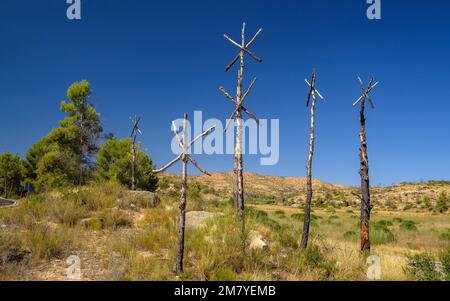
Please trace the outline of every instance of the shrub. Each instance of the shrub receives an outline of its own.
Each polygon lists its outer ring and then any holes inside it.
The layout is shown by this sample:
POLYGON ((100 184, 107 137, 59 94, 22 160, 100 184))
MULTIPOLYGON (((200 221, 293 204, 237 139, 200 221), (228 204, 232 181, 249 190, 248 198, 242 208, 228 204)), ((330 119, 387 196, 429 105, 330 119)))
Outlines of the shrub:
POLYGON ((98 214, 98 218, 102 221, 103 228, 117 229, 119 228, 132 226, 132 221, 129 215, 126 213, 120 210, 116 209, 108 209, 103 211, 98 214))
POLYGON ((369 231, 370 233, 370 237, 371 243, 376 244, 384 244, 393 242, 396 240, 394 234, 385 226, 383 226, 376 224, 372 226, 371 226, 369 231))
POLYGON ((274 213, 275 215, 276 216, 281 219, 287 218, 286 217, 286 213, 283 211, 279 210, 274 213))
POLYGON ((393 219, 393 222, 398 223, 402 223, 403 221, 403 219, 398 217, 397 217, 393 219))
POLYGON ((49 202, 49 206, 53 219, 58 223, 64 224, 69 226, 73 226, 77 224, 85 215, 86 211, 84 207, 83 207, 78 203, 74 200, 70 198, 66 199, 58 198, 54 198, 49 202))
POLYGON ((225 267, 218 267, 218 268, 211 271, 210 274, 210 281, 235 281, 237 280, 237 276, 236 272, 229 268, 225 267))
POLYGON ((306 250, 302 253, 301 261, 301 265, 308 267, 311 270, 319 270, 324 278, 327 279, 331 277, 336 270, 336 266, 334 262, 328 260, 324 255, 318 246, 311 243, 306 250))
POLYGON ((27 233, 25 241, 32 251, 34 258, 39 259, 43 259, 62 258, 72 245, 74 241, 75 237, 72 232, 67 229, 63 227, 52 228, 48 225, 36 224, 31 231, 27 233))
MULTIPOLYGON (((298 221, 302 221, 300 222, 304 221, 304 214, 302 213, 299 213, 291 215, 291 217, 292 219, 298 221)), ((321 217, 319 217, 313 214, 311 214, 310 217, 311 222, 318 221, 316 220, 321 219, 321 217)))
POLYGON ((400 229, 407 231, 416 231, 418 230, 415 222, 410 220, 404 220, 400 225, 400 229))
POLYGON ((391 226, 393 226, 393 223, 391 221, 385 220, 381 220, 377 222, 378 225, 386 227, 391 226))
POLYGON ((403 209, 405 211, 407 211, 413 209, 413 205, 411 204, 406 204, 403 209))
POLYGON ((440 239, 450 241, 450 229, 448 229, 448 231, 441 234, 440 235, 439 237, 440 239))
POLYGON ((437 209, 440 213, 444 213, 448 211, 448 200, 447 196, 445 192, 442 192, 439 197, 437 203, 437 209))
POLYGON ((432 210, 433 208, 432 209, 431 198, 429 196, 425 196, 423 200, 425 208, 429 209, 427 210, 432 210))
POLYGON ((415 280, 420 281, 439 281, 443 280, 448 277, 448 268, 447 271, 447 275, 445 275, 445 266, 443 271, 439 271, 439 269, 436 263, 436 258, 432 254, 428 253, 422 253, 424 254, 412 255, 407 255, 407 265, 404 269, 406 274, 412 276, 415 280))
POLYGON ((439 256, 442 266, 442 271, 444 275, 444 279, 447 281, 450 281, 450 246, 447 246, 447 247, 439 256))

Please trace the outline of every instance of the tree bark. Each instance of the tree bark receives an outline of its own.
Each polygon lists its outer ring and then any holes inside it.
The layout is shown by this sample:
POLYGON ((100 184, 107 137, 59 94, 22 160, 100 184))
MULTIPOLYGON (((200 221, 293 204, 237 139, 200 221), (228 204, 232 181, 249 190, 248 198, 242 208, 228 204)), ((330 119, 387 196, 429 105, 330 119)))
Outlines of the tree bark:
POLYGON ((185 228, 186 204, 187 179, 187 160, 183 157, 182 164, 182 178, 181 197, 180 201, 178 227, 177 249, 176 254, 175 273, 178 274, 183 273, 184 244, 185 228))
MULTIPOLYGON (((235 161, 234 168, 235 168, 234 172, 235 176, 234 183, 234 201, 239 221, 241 223, 242 239, 244 239, 245 229, 245 214, 244 210, 245 206, 244 199, 244 190, 243 167, 242 142, 243 132, 243 127, 242 112, 240 108, 236 115, 235 161)), ((240 68, 238 72, 237 93, 237 102, 240 106, 242 102, 242 89, 244 68, 245 64, 244 57, 244 51, 241 51, 240 56, 240 68)), ((242 32, 242 47, 245 47, 245 23, 242 32)))
POLYGON ((365 99, 361 100, 360 120, 360 124, 361 128, 360 135, 361 146, 360 151, 360 165, 361 187, 361 231, 361 251, 366 252, 370 252, 371 247, 369 234, 370 216, 371 210, 372 208, 370 200, 369 166, 367 151, 366 131, 365 126, 366 122, 364 113, 365 107, 365 99))
POLYGON ((311 114, 310 137, 310 144, 308 157, 307 162, 307 195, 304 213, 304 223, 301 242, 301 248, 306 249, 308 244, 310 223, 311 207, 313 193, 312 186, 312 163, 314 151, 314 144, 315 138, 314 134, 315 120, 315 110, 316 98, 313 93, 313 97, 311 107, 311 114))
POLYGON ((136 180, 135 176, 136 168, 136 133, 134 133, 132 148, 132 186, 131 188, 134 192, 136 189, 136 180))
MULTIPOLYGON (((187 184, 187 169, 188 159, 185 153, 183 153, 182 158, 182 182, 179 212, 178 228, 177 249, 176 253, 175 272, 177 275, 184 272, 183 271, 184 246, 185 230, 186 204, 187 184)), ((187 125, 187 114, 184 115, 183 140, 183 146, 187 146, 187 135, 186 131, 187 125)))

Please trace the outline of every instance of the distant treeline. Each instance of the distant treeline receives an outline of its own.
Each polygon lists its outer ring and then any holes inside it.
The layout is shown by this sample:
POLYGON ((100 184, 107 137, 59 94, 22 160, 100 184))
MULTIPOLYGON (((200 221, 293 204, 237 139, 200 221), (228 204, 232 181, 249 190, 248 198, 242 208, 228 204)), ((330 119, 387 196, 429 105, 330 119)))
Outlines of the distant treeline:
POLYGON ((412 182, 402 182, 398 185, 415 185, 419 184, 434 185, 450 185, 450 181, 444 180, 432 180, 428 181, 412 182))
MULTIPOLYGON (((0 195, 7 197, 16 196, 31 191, 43 191, 58 188, 83 185, 96 181, 101 182, 115 182, 131 187, 132 141, 128 138, 119 140, 112 134, 104 135, 100 119, 100 115, 89 101, 92 91, 89 81, 84 80, 72 84, 67 91, 67 100, 61 102, 60 110, 67 115, 49 134, 34 144, 27 152, 24 159, 7 151, 0 156, 0 195), (106 141, 102 145, 99 140, 106 141)), ((157 188, 158 179, 152 172, 154 165, 148 154, 139 149, 137 154, 136 183, 138 189, 153 191, 157 188)))

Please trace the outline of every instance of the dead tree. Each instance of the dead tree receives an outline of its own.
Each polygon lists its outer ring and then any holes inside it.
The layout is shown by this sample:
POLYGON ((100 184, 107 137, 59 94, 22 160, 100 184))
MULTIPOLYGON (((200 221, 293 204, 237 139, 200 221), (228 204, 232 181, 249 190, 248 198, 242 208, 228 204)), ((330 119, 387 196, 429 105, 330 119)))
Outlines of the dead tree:
POLYGON ((256 81, 255 77, 244 94, 242 89, 245 64, 245 53, 258 62, 262 62, 262 59, 249 50, 250 47, 261 33, 262 32, 262 28, 258 30, 251 40, 247 44, 245 37, 245 24, 244 22, 241 34, 242 43, 238 43, 226 35, 223 36, 234 45, 240 49, 239 53, 234 58, 230 64, 226 68, 227 73, 235 63, 240 59, 240 67, 238 71, 237 84, 237 93, 235 98, 230 95, 222 86, 218 89, 236 106, 226 125, 225 130, 226 132, 232 120, 236 120, 235 141, 234 173, 233 194, 234 204, 238 217, 242 224, 242 229, 244 230, 245 223, 244 216, 244 188, 243 165, 242 147, 243 127, 243 123, 242 116, 244 111, 250 118, 255 120, 259 125, 259 120, 242 105, 248 96, 256 81))
POLYGON ((319 96, 323 101, 324 98, 315 87, 316 75, 315 69, 313 71, 311 79, 311 84, 306 78, 305 81, 309 87, 309 92, 306 105, 308 108, 311 101, 311 114, 310 137, 310 141, 308 157, 307 162, 307 195, 305 207, 304 218, 304 223, 301 241, 301 247, 306 250, 308 243, 310 222, 311 210, 311 206, 313 193, 312 186, 312 163, 314 152, 314 146, 315 138, 314 134, 315 126, 315 114, 316 96, 319 96))
POLYGON ((373 102, 369 95, 369 93, 380 83, 378 82, 374 83, 374 79, 372 78, 366 89, 360 77, 358 79, 363 93, 359 99, 352 105, 355 106, 359 103, 361 104, 360 113, 360 133, 359 135, 361 143, 360 152, 360 169, 359 173, 361 178, 361 212, 360 216, 361 222, 361 251, 366 252, 370 252, 371 247, 370 242, 369 228, 370 224, 370 217, 372 206, 370 199, 369 164, 367 152, 366 126, 365 111, 365 101, 368 100, 372 108, 375 109, 373 102))
POLYGON ((180 209, 178 221, 178 229, 177 246, 174 272, 177 274, 183 273, 184 244, 185 228, 186 205, 187 203, 186 199, 187 189, 187 168, 188 162, 190 162, 203 173, 209 176, 211 175, 205 170, 187 153, 194 143, 214 130, 215 126, 210 128, 198 136, 189 143, 187 141, 187 115, 185 113, 181 139, 174 123, 172 123, 172 129, 181 149, 181 153, 172 161, 160 169, 153 171, 156 173, 161 173, 165 171, 177 162, 182 161, 182 181, 180 203, 179 209, 180 209))
POLYGON ((135 116, 134 118, 130 118, 133 124, 133 129, 130 136, 132 139, 132 183, 131 188, 133 191, 136 190, 136 169, 137 151, 137 147, 136 143, 137 135, 138 133, 142 135, 142 132, 139 127, 139 123, 141 119, 140 117, 135 116))

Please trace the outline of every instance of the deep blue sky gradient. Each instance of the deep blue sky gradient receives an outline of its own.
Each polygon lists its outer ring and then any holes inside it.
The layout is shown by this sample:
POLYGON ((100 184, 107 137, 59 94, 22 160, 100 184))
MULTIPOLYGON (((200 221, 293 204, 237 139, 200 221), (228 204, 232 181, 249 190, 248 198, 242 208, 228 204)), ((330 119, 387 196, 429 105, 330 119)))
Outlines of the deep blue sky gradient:
MULTIPOLYGON (((0 152, 9 151, 23 155, 32 144, 47 134, 64 116, 59 111, 59 103, 64 99, 67 87, 76 80, 85 79, 90 81, 94 90, 92 101, 101 114, 105 130, 125 138, 130 132, 129 115, 142 115, 142 143, 159 166, 172 159, 170 121, 195 110, 202 110, 205 118, 227 119, 233 108, 217 89, 222 84, 231 92, 235 92, 236 68, 225 74, 224 68, 236 53, 236 49, 221 36, 225 33, 238 40, 242 22, 246 21, 249 34, 253 34, 262 25, 265 31, 253 46, 254 52, 265 59, 262 64, 248 63, 245 86, 255 74, 259 80, 245 104, 260 118, 280 118, 280 164, 269 167, 259 166, 259 156, 245 156, 246 171, 287 176, 304 176, 308 145, 309 111, 305 106, 307 88, 302 80, 317 68, 319 89, 327 98, 327 102, 317 104, 317 140, 313 175, 329 182, 357 185, 359 181, 358 168, 359 127, 358 112, 351 104, 361 93, 356 77, 360 74, 366 81, 373 75, 382 82, 372 95, 378 109, 368 112, 368 138, 372 185, 387 185, 395 182, 450 178, 450 89, 450 1, 382 0, 382 21, 371 21, 366 18, 366 0, 265 1, 196 1, 82 0, 82 21, 68 21, 65 0, 2 0, 0 4, 0 99, 2 124, 0 128, 0 152)), ((198 161, 211 172, 232 170, 232 155, 219 156, 197 156, 198 161)), ((169 171, 178 172, 178 166, 169 171)))

